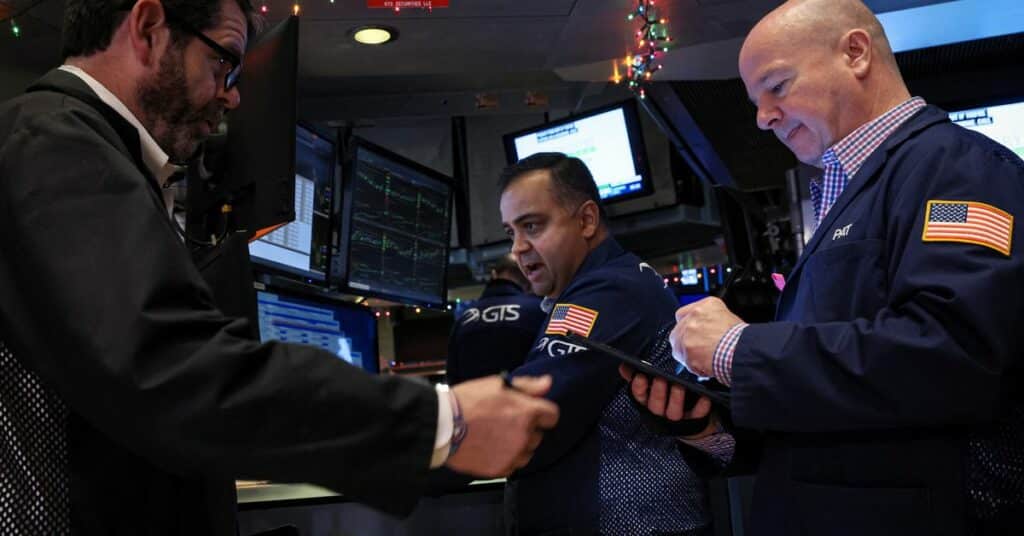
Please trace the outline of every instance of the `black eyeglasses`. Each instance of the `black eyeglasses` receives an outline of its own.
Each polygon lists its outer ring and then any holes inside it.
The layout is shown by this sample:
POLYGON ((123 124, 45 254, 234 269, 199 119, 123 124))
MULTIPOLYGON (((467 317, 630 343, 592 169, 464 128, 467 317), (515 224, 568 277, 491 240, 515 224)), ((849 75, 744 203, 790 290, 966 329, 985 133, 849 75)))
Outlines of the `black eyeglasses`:
POLYGON ((164 7, 164 10, 168 20, 172 21, 179 27, 197 38, 217 53, 220 64, 231 66, 224 78, 224 90, 229 91, 238 84, 242 68, 242 62, 240 57, 217 43, 195 28, 173 12, 164 7))

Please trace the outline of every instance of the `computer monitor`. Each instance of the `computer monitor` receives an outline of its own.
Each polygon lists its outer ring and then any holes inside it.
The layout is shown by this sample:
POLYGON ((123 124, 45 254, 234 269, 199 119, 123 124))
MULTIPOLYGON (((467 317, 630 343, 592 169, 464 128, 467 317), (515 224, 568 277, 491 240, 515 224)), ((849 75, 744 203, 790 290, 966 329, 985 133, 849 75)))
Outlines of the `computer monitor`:
POLYGON ((449 339, 454 322, 454 316, 450 314, 437 314, 422 318, 411 318, 407 315, 402 321, 395 323, 393 332, 394 336, 394 349, 395 361, 401 363, 417 363, 447 360, 449 339))
POLYGON ((557 152, 579 158, 586 164, 596 182, 601 199, 606 203, 653 194, 653 187, 635 101, 630 100, 557 121, 505 135, 504 140, 509 164, 540 152, 557 152))
POLYGON ((698 271, 696 268, 692 268, 688 269, 684 269, 680 271, 680 284, 685 285, 691 285, 695 286, 699 284, 698 271))
POLYGON ((1024 101, 1011 103, 975 108, 957 111, 949 113, 950 119, 957 124, 985 135, 1005 146, 1024 159, 1024 101))
POLYGON ((358 138, 353 138, 344 170, 345 183, 340 222, 340 241, 337 259, 332 262, 332 276, 342 289, 355 294, 376 296, 404 303, 441 306, 445 303, 451 211, 452 183, 448 177, 390 151, 358 138))
POLYGON ((300 125, 296 128, 295 147, 294 211, 296 215, 295 220, 249 243, 249 252, 254 262, 263 267, 313 281, 324 281, 327 275, 332 232, 331 219, 336 171, 336 158, 335 143, 300 125))
POLYGON ((677 295, 677 300, 680 307, 694 303, 708 297, 710 295, 706 293, 681 293, 677 295))
POLYGON ((298 54, 298 18, 293 15, 262 34, 246 53, 244 71, 239 81, 240 106, 227 114, 227 133, 211 137, 198 164, 189 167, 187 233, 194 241, 205 241, 228 233, 243 232, 251 239, 295 219, 294 201, 295 187, 296 89, 298 54))
POLYGON ((344 302, 289 295, 271 291, 257 291, 257 311, 260 339, 263 343, 272 340, 317 346, 324 349, 351 364, 372 373, 379 372, 376 318, 368 308, 344 302))

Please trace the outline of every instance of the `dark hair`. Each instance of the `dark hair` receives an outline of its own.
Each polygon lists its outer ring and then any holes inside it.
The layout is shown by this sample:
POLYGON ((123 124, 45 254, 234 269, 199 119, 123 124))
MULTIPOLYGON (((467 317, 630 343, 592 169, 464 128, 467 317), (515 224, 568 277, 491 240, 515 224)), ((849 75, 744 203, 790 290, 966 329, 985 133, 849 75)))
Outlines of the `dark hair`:
MULTIPOLYGON (((62 59, 75 56, 86 56, 106 50, 110 44, 114 33, 126 17, 136 0, 66 0, 63 23, 62 59)), ((221 8, 221 0, 160 0, 166 10, 171 11, 185 22, 201 32, 214 27, 220 22, 221 8)), ((248 37, 251 41, 259 25, 253 8, 249 0, 234 0, 246 16, 248 37)), ((168 21, 168 25, 172 28, 172 41, 179 44, 187 34, 179 28, 175 28, 172 22, 168 21)))
POLYGON ((490 265, 490 270, 493 270, 498 278, 508 280, 514 282, 522 289, 529 288, 528 281, 522 273, 514 256, 510 252, 493 261, 490 265))
POLYGON ((567 209, 574 209, 588 200, 594 201, 598 207, 602 223, 607 216, 595 182, 589 170, 581 160, 561 153, 549 152, 545 153, 537 153, 521 160, 505 169, 501 174, 498 183, 499 196, 520 177, 534 171, 546 170, 550 173, 555 196, 560 205, 567 209))

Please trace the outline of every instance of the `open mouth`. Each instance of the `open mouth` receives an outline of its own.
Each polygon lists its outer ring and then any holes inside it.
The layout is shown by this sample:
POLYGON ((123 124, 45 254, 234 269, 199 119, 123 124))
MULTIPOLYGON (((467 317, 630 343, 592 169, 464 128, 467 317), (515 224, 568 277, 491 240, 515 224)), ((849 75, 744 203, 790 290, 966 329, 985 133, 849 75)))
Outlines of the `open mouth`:
POLYGON ((533 280, 543 267, 543 263, 528 263, 520 265, 524 274, 528 279, 533 280))

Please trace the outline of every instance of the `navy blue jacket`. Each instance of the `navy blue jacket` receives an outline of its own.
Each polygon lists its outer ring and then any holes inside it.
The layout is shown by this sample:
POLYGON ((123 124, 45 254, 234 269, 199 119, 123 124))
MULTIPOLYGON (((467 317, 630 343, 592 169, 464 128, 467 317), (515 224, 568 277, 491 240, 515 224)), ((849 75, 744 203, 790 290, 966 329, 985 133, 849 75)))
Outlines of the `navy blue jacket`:
POLYGON ((448 383, 453 385, 464 381, 514 369, 522 365, 547 315, 540 307, 541 298, 524 292, 513 282, 502 279, 489 281, 480 298, 465 311, 455 324, 450 337, 446 371, 448 383))
POLYGON ((1024 459, 1021 442, 1024 421, 1020 380, 1022 341, 1024 249, 1015 242, 1009 255, 976 244, 922 241, 928 200, 977 201, 1011 213, 1015 241, 1022 237, 1021 218, 1024 214, 1024 165, 1015 155, 987 138, 951 124, 945 112, 929 106, 902 125, 868 159, 824 219, 791 274, 780 299, 776 322, 748 326, 738 342, 733 365, 732 416, 737 425, 766 431, 752 514, 755 535, 965 534, 968 523, 996 515, 998 509, 1019 508, 1024 496, 1024 459))
MULTIPOLYGON (((530 464, 510 481, 508 498, 515 506, 519 532, 527 534, 556 531, 560 534, 624 534, 637 535, 679 532, 708 525, 705 483, 696 476, 672 437, 658 436, 644 424, 617 371, 619 361, 585 351, 555 332, 551 316, 524 365, 515 374, 553 374, 554 380, 549 397, 560 405, 559 425, 546 435, 530 464)), ((583 335, 637 355, 646 354, 659 327, 674 320, 676 302, 655 271, 625 250, 610 237, 591 252, 554 305, 553 314, 562 306, 572 306, 585 317, 576 324, 583 335), (586 311, 597 313, 592 322, 585 320, 586 311)))

